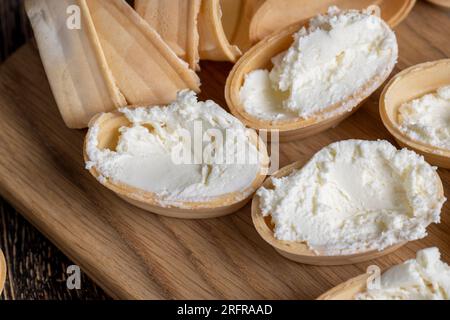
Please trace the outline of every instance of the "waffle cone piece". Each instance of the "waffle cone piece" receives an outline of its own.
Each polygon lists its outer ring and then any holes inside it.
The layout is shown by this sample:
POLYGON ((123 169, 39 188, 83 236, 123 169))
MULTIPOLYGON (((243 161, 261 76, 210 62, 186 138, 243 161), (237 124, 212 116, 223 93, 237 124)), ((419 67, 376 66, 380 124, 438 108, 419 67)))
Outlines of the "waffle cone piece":
POLYGON ((220 1, 218 0, 209 0, 205 1, 202 1, 198 22, 200 41, 199 45, 200 59, 204 60, 227 61, 236 62, 241 55, 240 49, 236 46, 231 44, 228 39, 222 24, 222 15, 220 1))
POLYGON ((109 67, 120 89, 129 104, 168 104, 176 98, 176 94, 180 89, 189 88, 198 92, 200 83, 199 79, 193 70, 189 69, 188 65, 178 57, 155 30, 135 11, 123 0, 86 0, 89 10, 109 67))
POLYGON ((325 13, 328 7, 335 5, 342 9, 355 9, 360 10, 366 8, 371 5, 379 6, 381 10, 381 17, 393 28, 405 19, 415 4, 415 0, 324 0, 320 1, 298 0, 266 0, 255 13, 252 19, 249 30, 250 38, 253 43, 261 40, 275 31, 280 30, 294 23, 304 21, 320 13, 325 13))
POLYGON ((126 100, 120 92, 108 67, 85 2, 81 0, 27 0, 25 3, 26 11, 31 23, 44 67, 55 99, 63 119, 68 127, 75 128, 81 128, 86 127, 89 121, 94 114, 111 110, 126 104, 126 100), (72 22, 69 13, 70 8, 75 9, 72 22), (76 28, 78 22, 80 29, 76 28))
POLYGON ((265 1, 266 0, 220 0, 222 15, 222 24, 226 35, 230 42, 238 47, 243 52, 247 51, 253 44, 249 36, 249 30, 251 21, 254 15, 265 1))
POLYGON ((197 24, 197 19, 200 9, 201 0, 135 0, 135 9, 149 24, 152 28, 160 34, 163 39, 178 56, 188 63, 191 68, 195 70, 199 70, 199 51, 198 53, 199 38, 197 24))

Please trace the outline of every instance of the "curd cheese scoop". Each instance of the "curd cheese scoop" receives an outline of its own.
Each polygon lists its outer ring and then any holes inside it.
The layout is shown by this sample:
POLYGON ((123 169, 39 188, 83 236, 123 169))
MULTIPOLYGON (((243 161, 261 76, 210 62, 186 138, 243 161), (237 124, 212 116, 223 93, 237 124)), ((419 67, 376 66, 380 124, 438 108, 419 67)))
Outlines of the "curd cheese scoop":
POLYGON ((253 17, 249 28, 250 40, 255 43, 259 41, 274 32, 282 29, 292 24, 306 20, 320 13, 325 13, 330 6, 337 6, 343 9, 364 9, 371 5, 378 5, 381 9, 383 19, 392 27, 394 27, 404 20, 412 9, 416 0, 330 0, 320 1, 298 0, 267 0, 258 10, 253 17))
POLYGON ((428 226, 433 223, 439 223, 442 207, 446 200, 442 182, 435 168, 425 162, 423 158, 412 151, 405 149, 399 150, 387 141, 345 140, 333 143, 317 152, 309 161, 298 161, 281 169, 264 182, 253 198, 251 211, 253 223, 260 236, 279 253, 288 259, 305 264, 320 265, 341 265, 357 263, 381 257, 396 250, 408 242, 426 237, 428 226))
POLYGON ((450 267, 442 260, 438 247, 432 247, 417 251, 415 259, 411 259, 387 269, 383 274, 377 274, 377 269, 368 270, 369 272, 351 279, 330 290, 319 297, 318 300, 450 300, 450 267))
POLYGON ((138 13, 123 0, 86 0, 96 30, 109 67, 115 79, 118 86, 129 104, 163 104, 171 102, 175 99, 177 91, 188 88, 199 92, 200 80, 193 70, 173 52, 160 36, 138 13))

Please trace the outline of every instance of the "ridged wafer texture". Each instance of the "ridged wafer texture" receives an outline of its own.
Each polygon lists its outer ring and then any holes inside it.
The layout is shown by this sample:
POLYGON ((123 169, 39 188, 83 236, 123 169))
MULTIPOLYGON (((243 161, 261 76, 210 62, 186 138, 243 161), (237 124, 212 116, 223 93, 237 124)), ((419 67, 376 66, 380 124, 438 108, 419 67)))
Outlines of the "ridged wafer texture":
MULTIPOLYGON (((294 41, 294 35, 304 27, 310 29, 308 20, 290 26, 282 30, 273 33, 259 42, 244 54, 234 66, 228 76, 225 88, 225 98, 231 113, 249 127, 256 129, 279 130, 279 141, 286 142, 305 138, 319 133, 337 125, 363 105, 364 101, 386 80, 394 68, 398 57, 398 49, 396 43, 392 42, 390 58, 382 70, 369 79, 349 96, 306 118, 296 117, 276 120, 270 119, 262 119, 247 112, 240 96, 241 89, 248 74, 254 70, 270 68, 272 64, 272 59, 290 48, 294 41)), ((384 22, 385 28, 389 28, 384 22)))
POLYGON ((448 8, 450 8, 450 0, 427 0, 427 1, 436 5, 442 6, 448 8))
POLYGON ((195 70, 199 70, 199 54, 198 50, 199 42, 199 37, 197 23, 197 19, 200 9, 201 0, 135 0, 135 9, 150 25, 156 31, 160 34, 163 39, 178 56, 188 63, 191 68, 195 70))
POLYGON ((68 127, 75 128, 85 128, 92 116, 100 112, 110 111, 127 103, 120 92, 108 67, 90 16, 86 4, 83 0, 26 0, 25 5, 26 11, 30 19, 41 57, 53 94, 63 119, 68 127))
POLYGON ((86 0, 89 10, 109 67, 120 89, 129 104, 145 104, 149 105, 166 104, 174 100, 177 92, 181 89, 189 88, 195 91, 199 92, 200 80, 194 71, 190 69, 187 63, 180 59, 153 28, 131 7, 124 0, 86 0))

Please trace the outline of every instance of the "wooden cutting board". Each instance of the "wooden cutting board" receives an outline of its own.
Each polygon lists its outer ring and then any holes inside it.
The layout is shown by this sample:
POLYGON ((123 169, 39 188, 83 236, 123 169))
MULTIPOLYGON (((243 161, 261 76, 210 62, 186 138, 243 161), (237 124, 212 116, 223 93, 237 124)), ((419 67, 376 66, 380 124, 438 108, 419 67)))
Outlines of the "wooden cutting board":
MULTIPOLYGON (((376 264, 383 269, 413 257, 418 249, 438 245, 445 261, 450 262, 450 204, 446 204, 442 212, 442 223, 429 228, 429 237, 410 243, 393 254, 377 260, 350 266, 322 267, 301 265, 284 259, 259 237, 251 222, 249 205, 235 214, 217 219, 198 221, 187 221, 164 218, 132 207, 98 184, 83 167, 82 146, 85 131, 67 129, 61 119, 51 93, 36 48, 27 44, 11 57, 0 69, 0 193, 21 211, 23 215, 81 267, 85 272, 114 298, 185 299, 222 298, 233 299, 313 299, 334 286, 364 272, 368 265, 376 264)), ((396 72, 416 63, 450 57, 450 12, 419 1, 411 16, 396 29, 400 45, 400 58, 396 72)), ((384 128, 378 114, 378 94, 374 94, 361 110, 336 128, 305 140, 281 145, 281 166, 303 158, 308 158, 325 145, 338 140, 352 138, 393 140, 384 128)), ((225 106, 223 95, 224 83, 231 64, 202 63, 202 98, 210 98, 225 106)), ((450 196, 450 170, 439 170, 447 197, 450 196)))

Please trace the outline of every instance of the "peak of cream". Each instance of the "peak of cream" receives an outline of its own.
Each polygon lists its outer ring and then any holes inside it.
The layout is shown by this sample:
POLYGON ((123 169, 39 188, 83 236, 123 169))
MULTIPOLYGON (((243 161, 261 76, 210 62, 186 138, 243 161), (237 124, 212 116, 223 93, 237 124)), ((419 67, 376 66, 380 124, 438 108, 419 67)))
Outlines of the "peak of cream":
POLYGON ((294 42, 288 50, 273 58, 273 67, 271 71, 259 69, 248 73, 240 92, 241 100, 247 113, 264 120, 280 120, 298 117, 307 118, 321 114, 347 111, 359 103, 356 93, 372 93, 381 82, 373 80, 379 78, 384 80, 392 70, 397 60, 398 50, 395 34, 383 20, 367 11, 341 11, 335 7, 331 7, 326 15, 319 15, 310 21, 308 28, 302 28, 294 37, 294 42))
POLYGON ((399 109, 400 130, 414 140, 430 145, 448 150, 450 150, 450 86, 444 86, 432 93, 423 96, 419 98, 403 104, 399 109))
POLYGON ((112 182, 126 185, 142 191, 156 194, 161 199, 161 204, 179 202, 196 202, 207 201, 236 192, 237 198, 249 196, 254 190, 251 184, 261 172, 261 168, 258 149, 251 141, 243 124, 212 101, 199 102, 194 92, 185 90, 179 93, 176 101, 167 106, 124 108, 119 111, 129 120, 129 125, 121 127, 118 131, 118 143, 114 150, 98 149, 98 136, 101 129, 98 124, 91 127, 86 140, 87 169, 95 168, 100 175, 99 181, 104 183, 108 180, 112 182), (187 153, 188 162, 178 161, 177 154, 187 153), (227 136, 237 136, 240 140, 226 139, 227 136), (215 157, 220 154, 231 158, 215 157), (201 158, 197 158, 199 150, 201 158), (189 137, 184 136, 187 132, 189 137), (200 131, 196 131, 198 126, 200 131))
POLYGON ((378 288, 368 288, 366 292, 357 295, 355 299, 364 300, 450 300, 450 268, 447 264, 440 260, 440 253, 438 248, 434 247, 426 249, 417 252, 416 259, 412 259, 391 268, 382 275, 380 281, 378 288))
POLYGON ((370 250, 382 250, 388 247, 402 242, 423 238, 426 234, 426 228, 431 222, 440 222, 440 211, 445 200, 435 168, 426 163, 422 157, 406 149, 398 150, 387 141, 346 140, 334 143, 322 149, 302 168, 285 177, 272 179, 274 188, 261 188, 256 192, 260 199, 260 208, 264 216, 270 216, 274 227, 274 237, 280 240, 305 243, 315 252, 326 255, 335 255, 352 254, 370 250))

